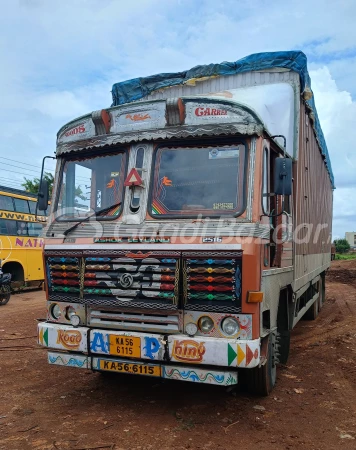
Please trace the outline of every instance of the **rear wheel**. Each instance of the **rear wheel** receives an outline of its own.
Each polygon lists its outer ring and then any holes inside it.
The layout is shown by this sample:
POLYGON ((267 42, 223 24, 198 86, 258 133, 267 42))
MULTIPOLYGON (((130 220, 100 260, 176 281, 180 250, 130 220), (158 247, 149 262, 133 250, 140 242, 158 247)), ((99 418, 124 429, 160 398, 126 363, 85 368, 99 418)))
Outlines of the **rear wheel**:
POLYGON ((276 342, 276 337, 274 333, 271 333, 267 338, 267 356, 266 354, 267 361, 263 366, 254 368, 254 369, 247 370, 247 381, 248 391, 253 394, 263 396, 268 396, 274 388, 276 381, 276 354, 275 350, 276 342))
POLYGON ((318 292, 318 297, 307 311, 305 314, 305 319, 310 320, 314 320, 318 317, 319 313, 320 310, 324 302, 325 292, 324 283, 324 279, 323 274, 320 274, 320 278, 317 284, 318 292))
POLYGON ((317 317, 319 313, 319 301, 317 298, 307 311, 304 316, 306 320, 315 320, 317 317))

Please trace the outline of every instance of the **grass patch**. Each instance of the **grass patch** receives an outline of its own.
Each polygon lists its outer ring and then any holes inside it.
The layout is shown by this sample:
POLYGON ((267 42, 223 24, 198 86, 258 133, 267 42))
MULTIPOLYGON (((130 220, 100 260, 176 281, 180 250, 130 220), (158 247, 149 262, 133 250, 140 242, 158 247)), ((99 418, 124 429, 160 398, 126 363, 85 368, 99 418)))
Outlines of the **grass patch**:
POLYGON ((335 259, 338 260, 356 260, 356 253, 349 253, 345 254, 336 254, 335 259))

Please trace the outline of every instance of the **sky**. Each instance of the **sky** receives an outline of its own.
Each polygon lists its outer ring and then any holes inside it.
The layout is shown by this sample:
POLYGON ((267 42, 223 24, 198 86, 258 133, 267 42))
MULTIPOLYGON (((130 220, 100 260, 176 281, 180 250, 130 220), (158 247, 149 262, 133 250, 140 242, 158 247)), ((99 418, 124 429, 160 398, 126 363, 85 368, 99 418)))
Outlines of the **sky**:
MULTIPOLYGON (((19 188, 25 176, 31 178, 39 175, 42 156, 54 154, 56 134, 62 125, 78 116, 111 105, 111 88, 114 83, 135 77, 189 69, 195 65, 233 61, 255 52, 286 50, 302 50, 306 55, 318 112, 330 154, 335 179, 333 237, 344 237, 345 231, 356 231, 356 151, 352 148, 356 141, 356 0, 347 0, 208 0, 0 0, 0 184, 19 188)), ((53 169, 55 163, 49 163, 48 170, 53 169)))

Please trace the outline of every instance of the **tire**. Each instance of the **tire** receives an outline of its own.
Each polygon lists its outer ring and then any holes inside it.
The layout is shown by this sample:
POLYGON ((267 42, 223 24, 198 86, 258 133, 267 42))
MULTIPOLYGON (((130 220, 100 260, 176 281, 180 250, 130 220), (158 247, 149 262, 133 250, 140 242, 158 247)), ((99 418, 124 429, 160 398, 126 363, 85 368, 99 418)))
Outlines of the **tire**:
POLYGON ((304 316, 304 317, 306 320, 310 320, 312 321, 317 319, 319 312, 319 299, 316 299, 314 302, 306 312, 304 316))
POLYGON ((247 383, 248 391, 252 394, 262 396, 268 396, 272 391, 276 383, 276 357, 275 353, 276 337, 274 333, 271 333, 267 338, 266 336, 267 342, 267 361, 263 366, 248 370, 247 377, 248 375, 247 383))
POLYGON ((318 282, 318 293, 319 293, 318 297, 310 307, 307 311, 304 316, 306 320, 315 320, 318 316, 324 301, 325 292, 323 280, 323 274, 320 274, 320 278, 318 282))
POLYGON ((9 284, 1 286, 0 291, 0 306, 4 306, 5 305, 9 302, 11 294, 11 288, 9 284))

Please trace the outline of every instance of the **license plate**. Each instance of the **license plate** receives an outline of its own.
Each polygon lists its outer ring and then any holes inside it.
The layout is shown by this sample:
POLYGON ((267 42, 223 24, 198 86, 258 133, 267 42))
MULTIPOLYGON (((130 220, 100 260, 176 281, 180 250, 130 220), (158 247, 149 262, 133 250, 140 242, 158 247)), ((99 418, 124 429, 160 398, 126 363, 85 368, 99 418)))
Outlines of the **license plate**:
POLYGON ((136 337, 120 335, 110 335, 109 339, 110 345, 110 354, 119 356, 124 357, 128 357, 141 358, 141 342, 140 337, 136 337))
POLYGON ((144 375, 161 377, 161 367, 157 365, 139 364, 123 362, 112 361, 104 360, 100 360, 100 368, 101 370, 117 372, 122 372, 126 373, 144 375))

